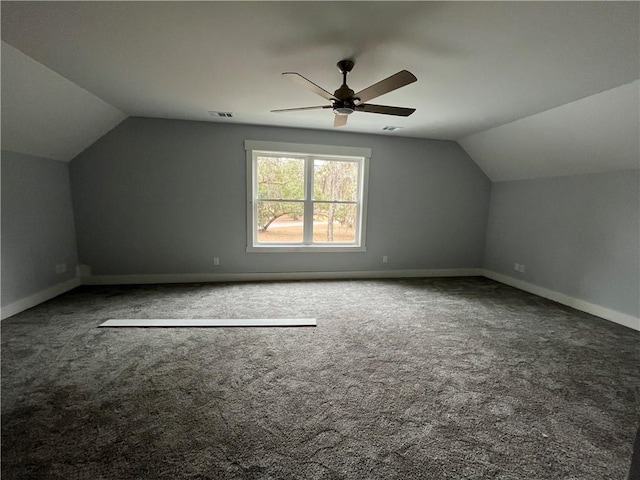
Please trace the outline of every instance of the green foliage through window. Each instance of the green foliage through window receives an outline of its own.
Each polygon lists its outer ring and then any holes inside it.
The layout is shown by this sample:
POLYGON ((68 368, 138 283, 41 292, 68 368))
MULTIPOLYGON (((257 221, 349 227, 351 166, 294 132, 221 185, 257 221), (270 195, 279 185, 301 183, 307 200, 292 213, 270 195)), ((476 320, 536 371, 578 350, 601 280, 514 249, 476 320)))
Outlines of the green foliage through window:
POLYGON ((303 215, 304 206, 303 202, 305 184, 304 180, 305 160, 298 158, 290 158, 263 156, 258 156, 256 160, 257 168, 258 229, 263 232, 268 230, 269 226, 278 218, 288 215, 296 220, 303 215), (291 202, 285 200, 297 200, 301 202, 291 202), (269 201, 259 201, 263 199, 269 201))
POLYGON ((280 244, 299 245, 334 245, 359 246, 362 208, 361 201, 364 157, 327 157, 310 155, 282 154, 253 150, 253 198, 252 219, 254 227, 253 245, 276 245, 280 244))

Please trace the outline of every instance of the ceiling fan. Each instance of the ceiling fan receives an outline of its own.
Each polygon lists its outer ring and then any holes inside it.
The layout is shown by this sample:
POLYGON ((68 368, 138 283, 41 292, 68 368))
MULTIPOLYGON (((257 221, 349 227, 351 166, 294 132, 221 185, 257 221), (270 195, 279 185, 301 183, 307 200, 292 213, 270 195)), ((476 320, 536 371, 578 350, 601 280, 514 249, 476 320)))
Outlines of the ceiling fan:
POLYGON ((340 127, 346 125, 348 116, 356 111, 399 116, 408 116, 415 112, 415 108, 410 108, 369 104, 365 102, 417 81, 416 77, 407 70, 403 70, 360 91, 356 93, 347 86, 346 80, 347 74, 354 68, 354 62, 350 60, 342 60, 336 64, 343 76, 343 85, 332 94, 298 73, 294 72, 283 72, 287 77, 305 87, 329 101, 330 105, 304 107, 270 110, 274 112, 283 112, 322 109, 332 109, 335 115, 334 120, 334 127, 340 127))

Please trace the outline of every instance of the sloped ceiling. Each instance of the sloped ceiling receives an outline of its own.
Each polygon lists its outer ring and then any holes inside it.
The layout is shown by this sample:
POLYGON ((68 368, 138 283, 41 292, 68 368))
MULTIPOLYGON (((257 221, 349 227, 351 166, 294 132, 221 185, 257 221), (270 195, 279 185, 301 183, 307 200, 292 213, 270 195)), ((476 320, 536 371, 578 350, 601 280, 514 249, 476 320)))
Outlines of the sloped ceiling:
MULTIPOLYGON (((356 91, 405 68, 416 74, 418 82, 378 98, 375 103, 418 108, 411 117, 403 118, 356 112, 342 131, 458 140, 493 180, 605 170, 638 163, 637 157, 611 161, 623 145, 634 145, 639 134, 632 123, 602 130, 597 157, 580 163, 578 153, 555 154, 552 162, 542 162, 529 145, 536 137, 553 152, 572 148, 571 142, 592 136, 595 125, 583 113, 596 105, 611 117, 631 119, 640 107, 640 92, 633 88, 640 76, 639 2, 2 2, 2 40, 125 115, 217 121, 208 111, 232 111, 234 116, 224 122, 332 129, 331 110, 273 114, 270 109, 323 104, 325 100, 280 76, 283 71, 297 71, 330 91, 338 88, 341 79, 334 63, 343 58, 352 58, 357 63, 347 82, 356 91), (557 127, 571 125, 566 135, 545 134, 540 122, 557 127), (404 127, 390 134, 381 130, 386 124, 404 127), (603 93, 619 89, 626 101, 616 102, 617 95, 603 93), (517 140, 503 132, 517 130, 517 140)), ((3 73, 3 146, 5 142, 5 123, 15 130, 7 138, 23 135, 24 146, 37 131, 20 116, 38 106, 5 108, 3 73)), ((62 132, 52 135, 52 142, 68 143, 62 132)), ((66 109, 76 110, 74 103, 65 101, 66 109)), ((40 128, 49 128, 51 117, 40 128)))
POLYGON ((2 57, 1 79, 2 83, 2 149, 56 160, 69 161, 125 118, 125 114, 104 101, 30 58, 2 41, 1 51, 2 57))
POLYGON ((639 168, 640 148, 640 81, 630 83, 532 116, 462 138, 459 143, 493 181, 500 181, 639 168))

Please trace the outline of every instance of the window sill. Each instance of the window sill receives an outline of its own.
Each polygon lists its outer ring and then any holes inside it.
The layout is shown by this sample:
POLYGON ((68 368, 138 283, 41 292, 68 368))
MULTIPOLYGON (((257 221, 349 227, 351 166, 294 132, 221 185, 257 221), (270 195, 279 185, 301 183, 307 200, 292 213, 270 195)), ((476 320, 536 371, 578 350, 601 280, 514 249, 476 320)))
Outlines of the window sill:
POLYGON ((351 246, 347 245, 341 246, 315 245, 294 246, 280 245, 261 245, 259 246, 249 246, 246 248, 246 252, 251 253, 323 253, 366 252, 366 247, 362 246, 351 246))

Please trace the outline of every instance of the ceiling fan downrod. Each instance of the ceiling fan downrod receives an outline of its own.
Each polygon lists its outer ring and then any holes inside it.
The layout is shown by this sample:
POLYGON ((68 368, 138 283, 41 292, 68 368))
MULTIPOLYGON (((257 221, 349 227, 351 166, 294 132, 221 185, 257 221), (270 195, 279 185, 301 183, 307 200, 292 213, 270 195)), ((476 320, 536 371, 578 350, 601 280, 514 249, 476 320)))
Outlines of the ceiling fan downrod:
POLYGON ((354 97, 355 92, 347 86, 347 74, 354 68, 354 61, 346 59, 338 62, 337 66, 343 77, 342 85, 333 93, 337 100, 333 104, 333 110, 335 114, 342 115, 349 115, 355 111, 356 101, 360 100, 354 97))

